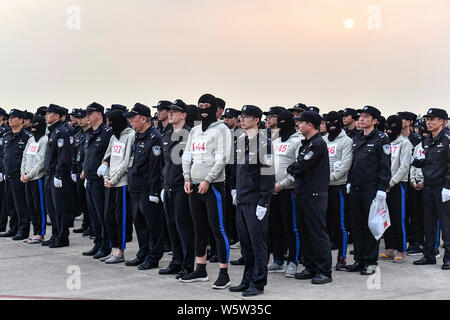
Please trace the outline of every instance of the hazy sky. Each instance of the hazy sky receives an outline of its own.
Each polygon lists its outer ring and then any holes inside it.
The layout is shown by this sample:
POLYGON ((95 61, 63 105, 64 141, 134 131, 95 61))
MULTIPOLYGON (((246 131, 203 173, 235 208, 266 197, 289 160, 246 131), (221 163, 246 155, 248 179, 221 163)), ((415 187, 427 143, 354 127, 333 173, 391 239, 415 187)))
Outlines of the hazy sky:
POLYGON ((277 105, 291 107, 298 102, 318 106, 323 112, 346 107, 361 107, 368 104, 379 107, 386 116, 405 109, 423 114, 429 106, 449 109, 450 93, 450 0, 227 0, 0 0, 0 59, 1 63, 0 106, 6 109, 17 108, 33 110, 42 105, 56 103, 69 108, 84 107, 94 100, 107 107, 114 102, 131 106, 138 101, 152 107, 159 100, 180 98, 189 103, 196 103, 201 94, 208 92, 224 99, 229 107, 240 108, 245 104, 255 104, 264 109, 277 105), (70 29, 77 20, 76 11, 67 11, 73 4, 80 9, 80 29, 70 29), (377 21, 375 11, 367 12, 370 5, 378 6, 380 14, 377 21), (348 29, 344 22, 353 18, 355 26, 348 29), (380 29, 369 29, 368 22, 372 28, 379 23, 380 29))

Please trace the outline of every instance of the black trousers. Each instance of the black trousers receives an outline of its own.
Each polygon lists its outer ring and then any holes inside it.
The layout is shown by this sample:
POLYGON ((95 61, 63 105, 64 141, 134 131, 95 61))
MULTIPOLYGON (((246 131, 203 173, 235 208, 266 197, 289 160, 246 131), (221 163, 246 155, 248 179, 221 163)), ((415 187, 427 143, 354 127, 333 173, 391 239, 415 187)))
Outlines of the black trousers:
POLYGON ((189 273, 194 270, 195 250, 195 236, 192 218, 189 207, 188 195, 181 189, 172 191, 166 190, 164 192, 164 208, 167 227, 172 246, 172 259, 171 264, 178 265, 185 271, 189 273))
POLYGON ((297 265, 300 252, 300 238, 297 225, 297 213, 295 200, 295 196, 293 190, 283 190, 276 194, 272 195, 269 204, 269 222, 273 237, 273 253, 274 261, 279 264, 283 264, 286 244, 289 252, 288 256, 289 260, 297 265))
POLYGON ((351 218, 351 225, 354 243, 355 255, 354 254, 355 261, 365 265, 378 265, 379 245, 379 241, 376 240, 372 234, 368 226, 368 218, 371 204, 376 195, 377 190, 362 190, 356 187, 352 187, 349 197, 349 203, 351 218))
POLYGON ((302 253, 304 260, 303 266, 313 273, 321 273, 331 277, 331 266, 332 262, 331 247, 327 231, 326 222, 326 217, 328 197, 328 192, 312 193, 297 195, 297 203, 296 207, 297 211, 299 229, 301 238, 302 248, 302 253))
POLYGON ((125 250, 127 239, 131 237, 127 233, 127 225, 131 211, 129 207, 130 205, 130 198, 127 190, 127 186, 123 186, 121 187, 105 188, 105 217, 106 229, 110 239, 112 248, 118 248, 122 250, 125 250))
POLYGON ((79 213, 83 213, 83 217, 82 226, 83 229, 87 229, 91 227, 90 222, 90 217, 88 211, 87 205, 86 190, 84 186, 84 179, 81 179, 79 175, 77 175, 76 190, 77 199, 78 205, 78 209, 79 213))
POLYGON ((1 182, 0 183, 0 232, 5 231, 7 226, 8 220, 8 212, 6 208, 6 201, 5 186, 5 182, 3 181, 1 182))
POLYGON ((402 252, 406 252, 406 230, 405 226, 406 214, 406 209, 407 183, 401 182, 393 187, 387 194, 387 203, 389 211, 389 215, 391 223, 391 226, 384 232, 385 249, 393 249, 402 252))
POLYGON ((226 188, 225 193, 225 212, 224 219, 225 229, 226 233, 230 240, 235 242, 238 241, 237 229, 236 224, 236 207, 233 203, 233 201, 229 184, 225 183, 226 188))
POLYGON ((25 185, 25 190, 26 202, 28 209, 30 213, 31 220, 33 227, 33 235, 39 235, 44 236, 46 232, 46 219, 44 203, 44 186, 43 179, 39 177, 39 179, 27 182, 25 185))
POLYGON ((259 220, 256 214, 257 205, 237 205, 236 218, 238 235, 240 240, 241 250, 245 263, 244 272, 241 284, 249 287, 253 287, 257 289, 262 290, 267 283, 267 267, 268 259, 267 246, 268 224, 269 217, 267 212, 262 220, 259 220))
POLYGON ((443 203, 441 195, 442 188, 425 186, 423 190, 424 199, 423 197, 424 209, 424 232, 425 236, 424 249, 424 256, 431 260, 435 261, 435 249, 439 248, 440 234, 439 229, 442 228, 442 236, 444 243, 445 252, 444 259, 444 263, 450 261, 450 201, 443 203))
POLYGON ((406 210, 407 226, 406 233, 407 231, 407 240, 410 242, 415 242, 423 245, 424 239, 424 213, 423 194, 423 190, 417 191, 412 186, 408 185, 407 192, 406 210))
POLYGON ((140 259, 146 259, 155 262, 159 262, 164 253, 164 214, 161 202, 157 203, 149 201, 149 197, 148 193, 142 192, 130 192, 131 205, 135 228, 139 246, 139 250, 136 256, 140 259))
POLYGON ((19 235, 28 236, 30 232, 30 214, 26 204, 25 191, 25 185, 21 182, 19 177, 15 177, 13 178, 9 177, 5 182, 6 206, 8 211, 10 215, 11 222, 11 230, 19 235))
POLYGON ((105 189, 103 180, 88 180, 86 188, 86 194, 88 211, 90 216, 91 226, 92 226, 95 239, 94 240, 94 246, 102 249, 105 251, 109 251, 111 244, 108 233, 106 229, 105 214, 105 189))
POLYGON ((67 241, 69 237, 69 233, 70 215, 68 198, 73 196, 73 190, 70 183, 72 181, 69 174, 62 177, 62 187, 57 189, 54 185, 54 175, 45 176, 45 204, 52 223, 52 237, 59 241, 67 241))
POLYGON ((341 185, 337 186, 329 186, 328 194, 327 217, 327 228, 329 237, 332 244, 337 246, 339 251, 337 256, 346 259, 347 255, 348 229, 346 225, 347 220, 346 215, 348 202, 347 199, 348 199, 345 185, 341 185))
POLYGON ((211 185, 205 194, 198 194, 198 185, 193 186, 193 192, 189 196, 189 205, 193 220, 195 235, 195 252, 197 257, 202 257, 206 255, 206 252, 209 241, 209 228, 211 228, 215 241, 217 249, 217 253, 220 263, 225 264, 229 262, 229 242, 224 227, 223 214, 225 206, 224 200, 225 186, 223 182, 209 184, 211 185))

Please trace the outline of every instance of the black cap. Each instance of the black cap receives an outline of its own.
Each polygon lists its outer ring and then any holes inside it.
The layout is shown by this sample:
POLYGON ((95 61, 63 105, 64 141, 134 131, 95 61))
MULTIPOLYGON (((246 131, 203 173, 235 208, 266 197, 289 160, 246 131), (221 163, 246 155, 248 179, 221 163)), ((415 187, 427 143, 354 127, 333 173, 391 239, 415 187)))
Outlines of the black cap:
POLYGON ((172 105, 172 102, 166 100, 162 100, 160 101, 159 101, 157 105, 152 107, 159 109, 157 110, 161 109, 165 109, 169 110, 171 105, 172 105))
POLYGON ((128 118, 132 117, 136 115, 141 115, 147 117, 151 117, 150 108, 140 103, 136 103, 132 109, 131 110, 131 111, 124 114, 125 117, 128 118))
POLYGON ((9 114, 9 117, 16 117, 22 119, 24 119, 24 112, 17 109, 12 109, 9 114))
POLYGON ((0 115, 4 117, 6 117, 8 114, 6 112, 3 108, 0 108, 0 115))
POLYGON ((69 114, 69 110, 67 108, 63 107, 60 107, 63 109, 64 115, 68 116, 69 114))
POLYGON ((99 112, 103 113, 104 111, 104 107, 98 103, 96 102, 94 102, 87 106, 86 111, 87 113, 92 112, 99 112))
POLYGON ((427 114, 423 116, 426 117, 437 117, 446 120, 448 119, 448 115, 446 111, 442 109, 436 108, 430 108, 427 112, 427 114))
POLYGON ((34 114, 32 112, 28 112, 26 109, 24 112, 24 119, 26 120, 30 120, 30 121, 34 118, 34 114))
POLYGON ((343 116, 350 116, 355 117, 357 114, 357 110, 356 110, 352 108, 345 108, 343 111, 343 116))
POLYGON ((319 114, 320 113, 320 109, 318 107, 312 106, 308 106, 305 111, 310 111, 315 112, 319 114))
POLYGON ((417 115, 411 112, 405 111, 407 112, 398 112, 397 115, 400 119, 405 120, 415 121, 417 119, 417 115))
POLYGON ((297 121, 303 121, 311 123, 317 128, 319 128, 322 119, 319 113, 318 113, 314 111, 306 111, 302 113, 300 117, 295 117, 294 120, 297 121))
POLYGON ((36 116, 37 115, 45 116, 46 111, 47 113, 47 108, 46 106, 42 106, 38 108, 36 112, 36 116))
POLYGON ((302 112, 306 110, 307 108, 308 107, 304 104, 302 103, 298 103, 292 108, 288 110, 292 112, 295 111, 297 111, 302 112))
POLYGON ((265 115, 277 115, 286 110, 284 107, 278 106, 274 106, 276 107, 271 107, 268 112, 264 112, 265 115))
POLYGON ((322 115, 322 121, 326 121, 327 115, 329 114, 325 113, 323 114, 322 115))
POLYGON ((262 110, 258 107, 253 105, 244 105, 241 111, 241 114, 246 115, 252 116, 256 118, 261 118, 263 114, 262 110))
POLYGON ((54 104, 50 104, 48 108, 46 110, 47 113, 55 113, 60 115, 61 117, 64 113, 64 112, 63 108, 59 106, 54 104))
POLYGON ((226 108, 223 115, 224 118, 230 118, 234 117, 238 118, 238 117, 241 113, 241 111, 231 108, 226 108))
POLYGON ((216 98, 217 102, 217 108, 224 109, 225 109, 225 106, 226 104, 224 100, 220 98, 216 98))
POLYGON ((361 113, 367 113, 371 115, 374 119, 378 119, 381 116, 381 112, 376 108, 372 106, 366 106, 362 108, 361 113))
POLYGON ((79 111, 79 109, 77 108, 73 108, 70 114, 68 115, 73 116, 75 116, 76 117, 79 111))
POLYGON ((152 118, 153 120, 157 120, 158 118, 158 112, 155 112, 154 116, 152 118))
POLYGON ((78 111, 76 115, 73 116, 77 118, 82 118, 86 117, 86 110, 81 109, 77 109, 78 111))
POLYGON ((116 110, 120 110, 124 113, 128 111, 126 106, 119 104, 112 104, 110 109, 111 111, 116 110))
POLYGON ((186 114, 188 107, 187 109, 187 105, 180 99, 176 99, 169 107, 169 109, 176 110, 176 111, 185 112, 186 114))

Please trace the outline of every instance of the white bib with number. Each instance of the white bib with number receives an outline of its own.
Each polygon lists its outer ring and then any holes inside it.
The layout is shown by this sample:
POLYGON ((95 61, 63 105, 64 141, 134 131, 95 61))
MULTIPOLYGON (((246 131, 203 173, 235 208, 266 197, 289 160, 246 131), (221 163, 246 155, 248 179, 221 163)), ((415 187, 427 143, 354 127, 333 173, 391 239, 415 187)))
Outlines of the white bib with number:
POLYGON ((337 144, 335 143, 333 144, 328 144, 328 149, 329 157, 335 157, 336 155, 337 144))
POLYGON ((418 155, 417 159, 422 160, 420 159, 425 159, 424 149, 421 147, 417 147, 419 148, 418 151, 418 155))
POLYGON ((33 155, 34 157, 37 153, 38 149, 39 146, 38 143, 31 143, 28 148, 26 152, 26 154, 33 155))
POLYGON ((112 154, 110 155, 121 158, 124 156, 125 148, 125 144, 123 143, 115 142, 112 148, 112 154))
POLYGON ((203 154, 207 153, 207 141, 202 139, 197 139, 199 140, 194 140, 192 141, 191 150, 193 154, 203 154))
POLYGON ((278 154, 286 154, 289 148, 289 144, 281 143, 280 143, 276 146, 275 151, 278 154))

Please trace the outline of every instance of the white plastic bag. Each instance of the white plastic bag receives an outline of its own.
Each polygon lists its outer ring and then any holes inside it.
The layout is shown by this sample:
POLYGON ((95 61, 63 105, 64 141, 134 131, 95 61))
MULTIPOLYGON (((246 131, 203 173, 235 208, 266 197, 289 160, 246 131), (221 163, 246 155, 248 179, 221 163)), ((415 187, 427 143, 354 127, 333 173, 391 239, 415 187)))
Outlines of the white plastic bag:
POLYGON ((388 208, 386 200, 375 198, 372 202, 369 213, 368 225, 371 232, 377 241, 380 239, 386 230, 391 225, 388 208))

